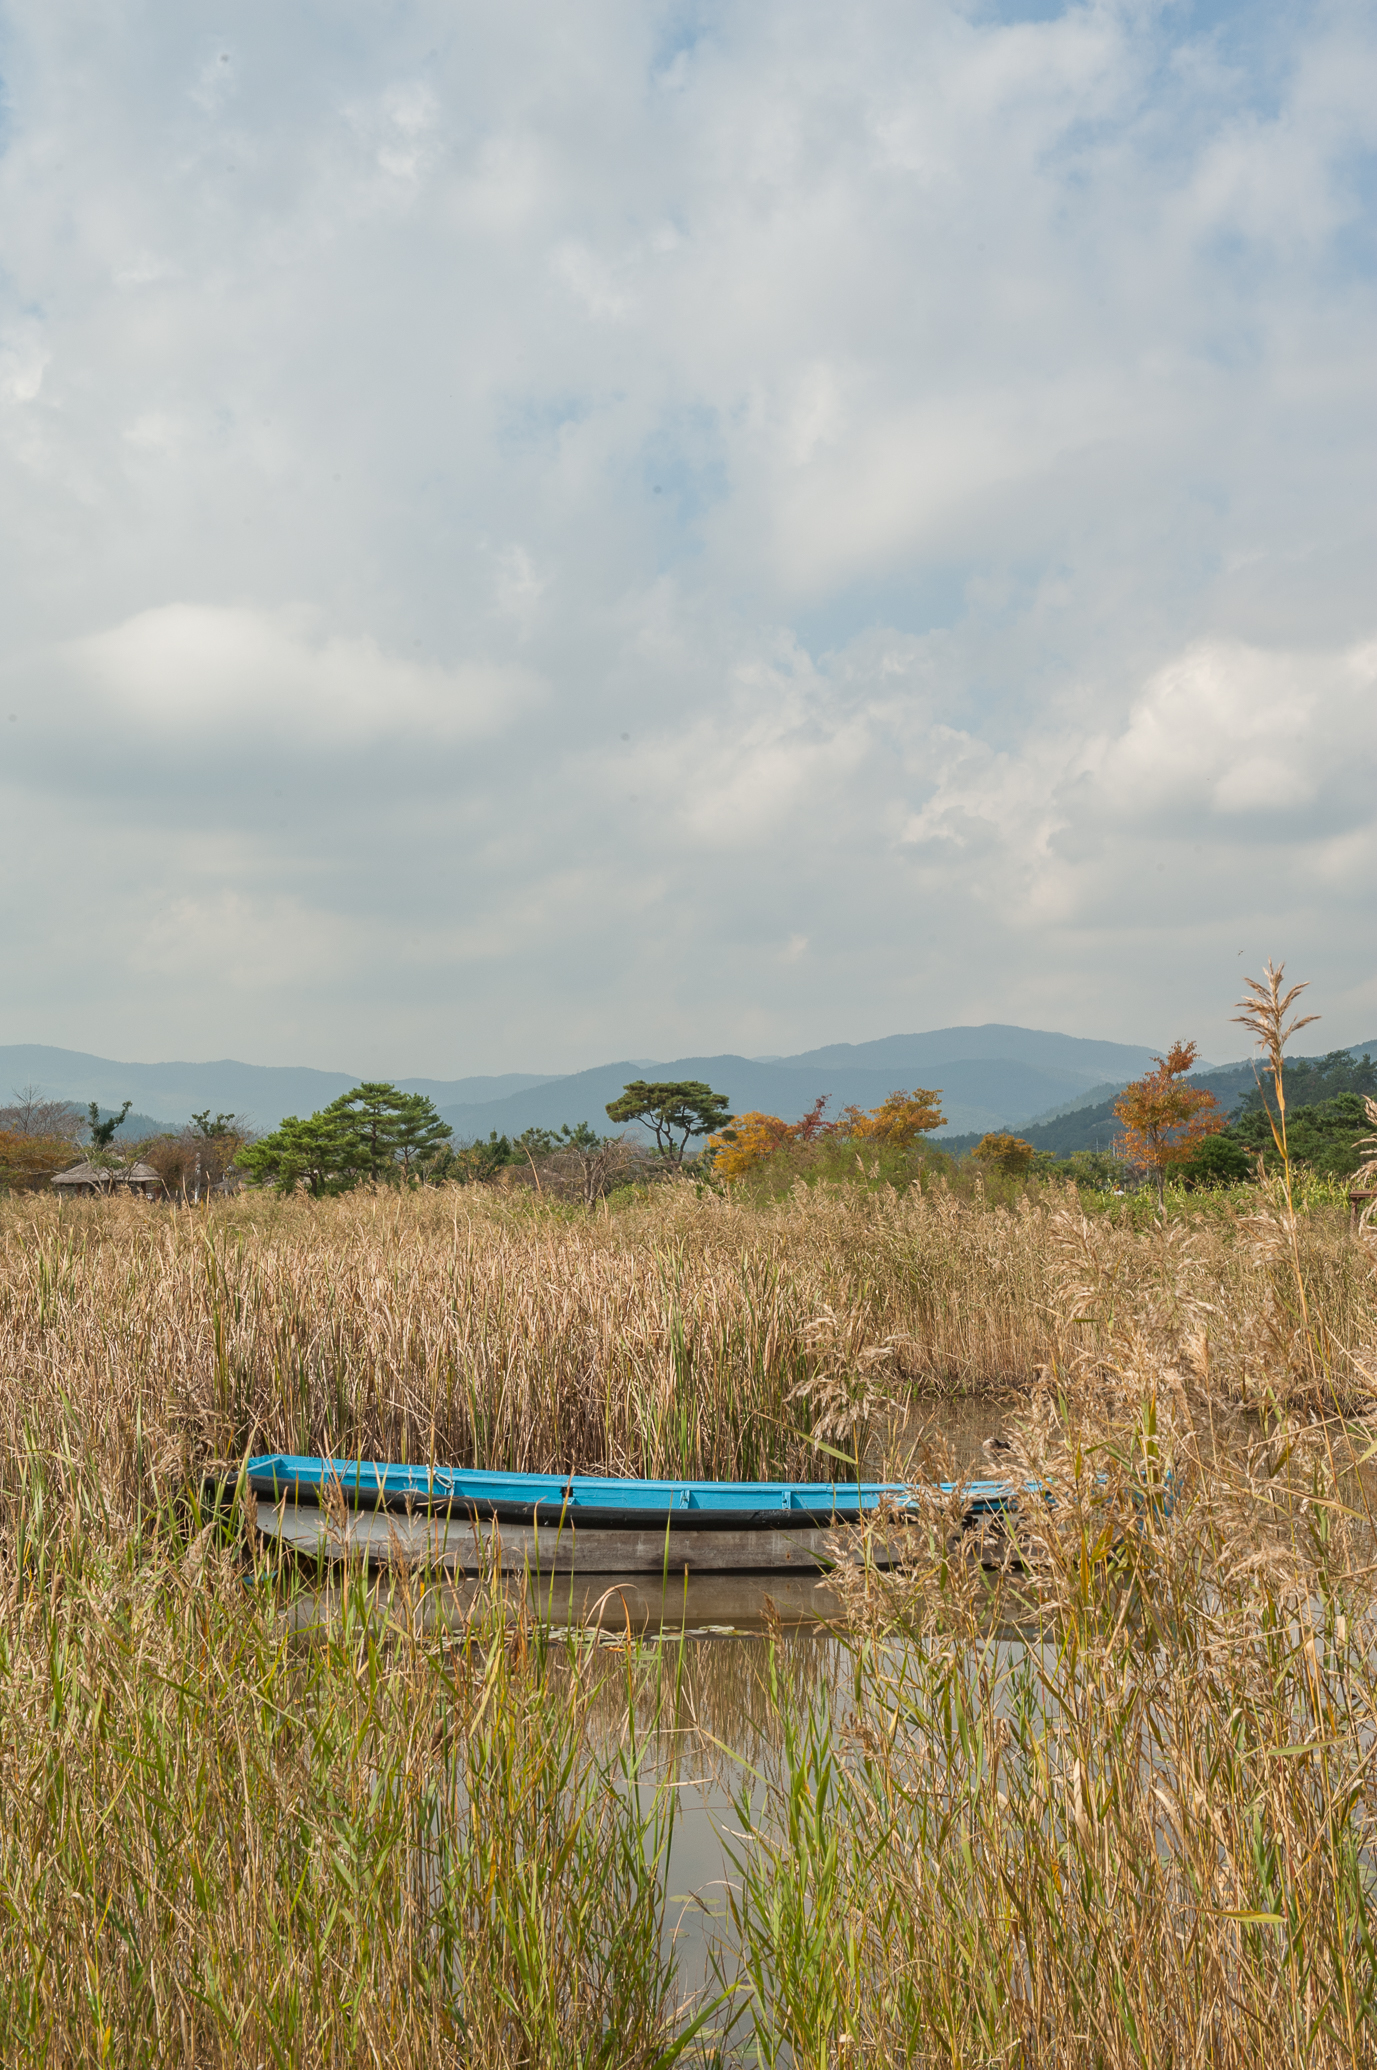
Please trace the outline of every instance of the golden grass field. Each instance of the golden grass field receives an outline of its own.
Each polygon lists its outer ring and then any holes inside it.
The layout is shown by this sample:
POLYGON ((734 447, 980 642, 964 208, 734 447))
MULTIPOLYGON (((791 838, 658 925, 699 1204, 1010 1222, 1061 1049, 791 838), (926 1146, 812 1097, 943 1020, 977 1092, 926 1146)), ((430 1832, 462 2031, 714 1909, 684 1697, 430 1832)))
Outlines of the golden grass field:
POLYGON ((555 1208, 473 1187, 355 1194, 317 1204, 253 1195, 195 1215, 118 1201, 71 1207, 28 1195, 0 1205, 0 1415, 6 1459, 23 1455, 26 1428, 70 1447, 98 1473, 107 1503, 123 1518, 251 1448, 471 1463, 514 1469, 739 1475, 803 1472, 818 1422, 849 1422, 857 1408, 955 1393, 1027 1395, 1042 1368, 1062 1370, 1112 1338, 1117 1356, 1229 1402, 1358 1406, 1377 1390, 1377 1290, 1369 1246, 1352 1238, 1342 1208, 1325 1206, 1300 1219, 1300 1261, 1314 1328, 1306 1332, 1289 1247, 1275 1215, 1179 1214, 1160 1222, 1085 1213, 1062 1190, 1017 1192, 1011 1207, 929 1191, 799 1186, 782 1202, 747 1205, 682 1182, 607 1214, 555 1208))
POLYGON ((251 1194, 198 1213, 117 1202, 0 1201, 0 2058, 18 2064, 995 2064, 1331 2064, 1370 2061, 1377 1977, 1372 1767, 1377 1748, 1377 1663, 1364 1417, 1377 1397, 1377 1247, 1323 1200, 1287 1226, 1284 1204, 1087 1212, 1066 1192, 816 1186, 754 1203, 679 1183, 589 1214, 469 1187, 305 1202, 251 1194), (370 1618, 360 1586, 325 1632, 294 1634, 284 1613, 291 1584, 198 1508, 203 1480, 255 1449, 649 1473, 821 1473, 958 1394, 999 1396, 1025 1465, 1061 1492, 1022 1526, 1018 1566, 998 1577, 916 1532, 908 1574, 854 1580, 850 1622, 832 1649, 797 1641, 698 1659, 554 1644, 495 1592, 456 1633, 370 1618), (661 1869, 682 1749, 719 1739, 749 1709, 755 1782, 740 1772, 739 1867, 718 1955, 720 2002, 697 2030, 672 1958, 661 1869), (751 1683, 750 1703, 714 1697, 713 1676, 751 1683), (674 1740, 688 1709, 708 1738, 674 1740))

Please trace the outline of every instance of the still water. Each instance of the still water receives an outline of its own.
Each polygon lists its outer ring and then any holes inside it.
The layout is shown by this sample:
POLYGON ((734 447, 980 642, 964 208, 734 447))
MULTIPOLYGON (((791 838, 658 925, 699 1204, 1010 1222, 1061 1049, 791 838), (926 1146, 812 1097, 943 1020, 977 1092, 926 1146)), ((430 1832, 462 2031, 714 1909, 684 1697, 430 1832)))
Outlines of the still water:
MULTIPOLYGON (((636 1708, 649 1750, 643 1786, 673 1792, 675 1813, 666 1872, 667 1920, 684 1998, 712 1988, 712 1947, 723 1940, 734 1853, 744 1846, 734 1801, 744 1793, 758 1807, 776 1736, 765 1678, 770 1638, 774 1673, 805 1703, 822 1703, 840 1727, 849 1707, 848 1655, 832 1631, 843 1607, 825 1573, 774 1572, 531 1578, 508 1576, 416 1589, 378 1574, 370 1590, 380 1622, 407 1622, 427 1630, 460 1629, 496 1584, 555 1638, 606 1657, 605 1724, 609 1736, 626 1732, 628 1684, 636 1685, 636 1708)), ((1007 1410, 1000 1403, 954 1403, 892 1432, 865 1457, 866 1474, 901 1479, 908 1464, 941 1478, 979 1478, 991 1473, 987 1442, 999 1438, 1007 1410)), ((331 1586, 294 1595, 286 1617, 302 1633, 329 1625, 340 1612, 339 1587, 331 1586)))
MULTIPOLYGON (((591 1651, 604 1668, 593 1725, 609 1750, 627 1742, 633 1715, 642 1789, 668 1794, 676 1810, 665 1871, 666 1923, 686 2012, 700 1993, 714 1994, 713 1954, 731 1947, 729 1901, 739 1862, 755 1842, 743 1836, 739 1802, 762 1811, 767 1776, 778 1772, 779 1728, 766 1676, 784 1684, 786 1713, 821 1712, 830 1736, 845 1735, 853 1706, 852 1655, 840 1626, 843 1604, 827 1574, 774 1573, 563 1577, 534 1584, 519 1576, 419 1590, 403 1577, 375 1577, 372 1595, 380 1621, 461 1627, 496 1584, 556 1641, 555 1673, 591 1651)), ((904 1452, 925 1475, 975 1479, 999 1468, 986 1449, 1009 1413, 997 1404, 944 1405, 929 1422, 892 1433, 882 1458, 867 1452, 866 1471, 880 1477, 902 1478, 904 1452)), ((1377 1448, 1371 1431, 1353 1430, 1356 1445, 1340 1484, 1355 1513, 1377 1513, 1377 1448)), ((1202 1461, 1223 1465, 1239 1441, 1253 1443, 1262 1428, 1250 1416, 1213 1417, 1198 1442, 1202 1461)), ((338 1587, 298 1595, 286 1614, 302 1631, 328 1624, 340 1613, 338 1587)), ((1034 1617, 992 1632, 1006 1663, 1045 1643, 1034 1617)))

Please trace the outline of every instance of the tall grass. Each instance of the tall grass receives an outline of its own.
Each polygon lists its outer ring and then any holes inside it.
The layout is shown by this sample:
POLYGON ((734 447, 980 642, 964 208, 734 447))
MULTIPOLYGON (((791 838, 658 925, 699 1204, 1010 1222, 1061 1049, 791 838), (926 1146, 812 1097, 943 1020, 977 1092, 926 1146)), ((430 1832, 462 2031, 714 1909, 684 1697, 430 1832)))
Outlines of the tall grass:
POLYGON ((1377 1290, 1369 1247, 1351 1237, 1339 1212, 1302 1216, 1294 1233, 1262 1218, 1171 1218, 1148 1225, 1083 1214, 1063 1196, 1007 1208, 944 1193, 800 1187, 785 1203, 755 1208, 682 1188, 608 1216, 491 1198, 477 1189, 308 1203, 250 1199, 196 1214, 125 1203, 0 1202, 0 1501, 14 1491, 14 1462, 29 1445, 90 1461, 106 1507, 129 1519, 248 1447, 525 1468, 750 1475, 833 1472, 814 1434, 943 1392, 1026 1394, 1041 1367, 1064 1367, 1126 1315, 1219 1398, 1361 1402, 1377 1381, 1377 1290))
POLYGON ((958 1199, 948 1191, 817 1185, 771 1204, 699 1196, 687 1185, 603 1214, 463 1192, 303 1203, 240 1199, 196 1215, 125 1203, 0 1202, 0 2057, 23 2064, 654 2064, 694 2050, 723 2062, 1105 2065, 1366 2061, 1374 1997, 1372 1765, 1377 1756, 1377 1645, 1368 1485, 1332 1412, 1369 1406, 1377 1373, 1373 1253, 1336 1212, 1086 1215, 1072 1196, 958 1199), (739 1473, 833 1469, 833 1452, 945 1393, 989 1390, 1023 1406, 1016 1468, 1056 1486, 1056 1507, 1030 1506, 998 1580, 963 1555, 954 1513, 890 1580, 860 1573, 845 1636, 849 1694, 785 1648, 764 1686, 737 1655, 718 1691, 586 1648, 554 1647, 494 1592, 453 1632, 400 1612, 385 1635, 356 1588, 323 1631, 295 1631, 281 1582, 197 1510, 206 1471, 254 1447, 506 1465, 739 1473), (665 1749, 725 1741, 747 1718, 759 1775, 737 1810, 738 1889, 719 1955, 729 2031, 695 2033, 667 1933, 663 1875, 678 1771, 665 1749), (1172 1517, 1151 1498, 1171 1464, 1172 1517))
POLYGON ((780 1752, 765 1798, 744 1790, 736 1811, 735 1951, 719 1965, 740 1986, 758 2060, 812 2070, 836 2064, 1143 2066, 1357 2065, 1377 2057, 1377 1800, 1377 1631, 1371 1517, 1340 1433, 1292 1428, 1233 1456, 1184 1427, 1165 1441, 1151 1404, 1135 1429, 1079 1416, 1036 1431, 1017 1465, 1050 1477, 1058 1503, 1030 1506, 1018 1531, 1019 1568, 994 1583, 940 1531, 920 1537, 904 1576, 852 1578, 851 1698, 841 1731, 834 1708, 779 1695, 780 1752), (1171 1457, 1172 1513, 1147 1499, 1171 1457))
POLYGON ((622 1734, 589 1733, 590 1710, 614 1701, 603 1656, 552 1654, 493 1600, 457 1633, 421 1640, 414 1619, 381 1634, 358 1577, 328 1627, 296 1637, 264 1570, 246 1578, 209 1529, 190 1544, 164 1523, 141 1557, 78 1529, 41 1529, 41 1462, 28 1478, 31 1528, 7 1575, 0 1658, 0 2051, 10 2065, 657 2064, 672 2061, 683 2022, 664 1934, 663 1866, 674 1800, 642 1782, 637 1712, 622 1699, 622 1734))

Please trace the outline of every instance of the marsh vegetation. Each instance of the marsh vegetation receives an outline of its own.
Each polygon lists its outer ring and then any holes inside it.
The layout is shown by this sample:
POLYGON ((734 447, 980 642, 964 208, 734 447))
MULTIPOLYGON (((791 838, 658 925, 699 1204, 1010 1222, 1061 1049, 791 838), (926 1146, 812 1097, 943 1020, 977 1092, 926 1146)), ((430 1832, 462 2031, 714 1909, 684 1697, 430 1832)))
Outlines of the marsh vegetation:
POLYGON ((200 1213, 21 1196, 0 1204, 0 1788, 0 2036, 14 2063, 647 2064, 697 2060, 749 2063, 1324 2064, 1366 2061, 1375 1996, 1372 1783, 1377 1704, 1367 1413, 1377 1395, 1377 1277, 1339 1194, 1274 1199, 1096 1203, 1039 1184, 888 1187, 879 1168, 745 1200, 675 1181, 593 1211, 473 1188, 223 1201, 200 1213), (941 1476, 944 1402, 980 1396, 999 1408, 1015 1467, 1057 1487, 981 1565, 955 1524, 914 1537, 906 1570, 856 1574, 834 1634, 697 1648, 551 1633, 527 1605, 479 1588, 457 1621, 423 1618, 405 1581, 382 1617, 359 1578, 310 1631, 239 1522, 203 1510, 201 1488, 252 1448, 636 1473, 835 1474, 838 1453, 941 1476), (710 1772, 729 1797, 727 1885, 693 1911, 711 1963, 684 1961, 671 1851, 687 1784, 710 1772))

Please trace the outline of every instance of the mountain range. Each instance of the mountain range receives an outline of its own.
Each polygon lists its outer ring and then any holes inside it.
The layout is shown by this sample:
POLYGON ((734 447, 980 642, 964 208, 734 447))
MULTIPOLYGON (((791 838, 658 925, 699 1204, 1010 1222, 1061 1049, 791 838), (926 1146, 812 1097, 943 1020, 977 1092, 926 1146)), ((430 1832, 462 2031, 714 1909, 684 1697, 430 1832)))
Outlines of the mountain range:
POLYGON ((758 1110, 792 1121, 801 1117, 819 1096, 826 1096, 832 1113, 849 1104, 872 1108, 894 1090, 919 1084, 940 1090, 948 1130, 983 1130, 1031 1117, 1092 1088, 1116 1070, 1120 1082, 1145 1068, 1152 1052, 1146 1049, 1005 1026, 932 1031, 853 1045, 840 1044, 768 1061, 727 1054, 689 1056, 653 1065, 607 1064, 482 1103, 447 1104, 441 1109, 459 1137, 513 1134, 532 1124, 547 1127, 583 1120, 606 1129, 605 1109, 630 1078, 701 1079, 728 1098, 734 1113, 758 1110))
MULTIPOLYGON (((796 1120, 823 1094, 833 1112, 848 1103, 872 1107, 891 1091, 920 1084, 941 1089, 949 1129, 970 1131, 1020 1122, 1076 1099, 1109 1079, 1119 1083, 1146 1067, 1150 1049, 998 1024, 896 1035, 858 1044, 833 1044, 768 1061, 731 1054, 615 1061, 573 1074, 514 1073, 453 1079, 403 1078, 393 1082, 429 1097, 461 1139, 583 1121, 606 1130, 606 1107, 633 1078, 702 1079, 727 1096, 734 1112, 758 1109, 796 1120)), ((287 1113, 310 1114, 360 1081, 353 1075, 309 1068, 249 1065, 237 1061, 136 1063, 42 1045, 0 1045, 0 1105, 8 1089, 34 1084, 51 1096, 116 1108, 128 1097, 141 1113, 177 1127, 204 1108, 246 1115, 259 1130, 273 1128, 287 1113)))
MULTIPOLYGON (((1152 1049, 1003 1024, 986 1024, 895 1035, 857 1044, 834 1043, 786 1057, 750 1058, 730 1053, 611 1062, 574 1074, 511 1073, 450 1079, 404 1078, 393 1082, 430 1098, 460 1141, 582 1121, 606 1131, 606 1107, 632 1078, 701 1079, 726 1096, 734 1113, 756 1109, 795 1121, 825 1094, 832 1114, 847 1104, 873 1108, 893 1090, 921 1085, 940 1090, 947 1124, 934 1140, 974 1139, 989 1129, 1042 1125, 1059 1138, 1094 1133, 1099 1109, 1152 1061, 1152 1049)), ((248 1065, 237 1061, 134 1063, 42 1045, 0 1045, 0 1106, 10 1089, 36 1084, 46 1095, 115 1110, 130 1098, 144 1120, 178 1128, 198 1110, 243 1114, 260 1131, 275 1127, 287 1113, 310 1114, 359 1082, 358 1076, 309 1068, 248 1065)), ((1252 1076, 1248 1065, 1202 1066, 1198 1078, 1209 1085, 1218 1074, 1220 1098, 1252 1076)))
MULTIPOLYGON (((360 1082, 360 1075, 299 1067, 258 1066, 227 1059, 208 1062, 135 1063, 43 1045, 0 1045, 0 1106, 13 1090, 35 1084, 49 1097, 74 1100, 83 1107, 94 1098, 102 1109, 118 1109, 130 1097, 141 1114, 178 1128, 201 1109, 245 1115, 259 1131, 274 1128, 286 1114, 310 1115, 360 1082)), ((541 1074, 510 1073, 449 1080, 418 1078, 405 1081, 405 1089, 423 1092, 438 1105, 492 1101, 547 1082, 541 1074)))

